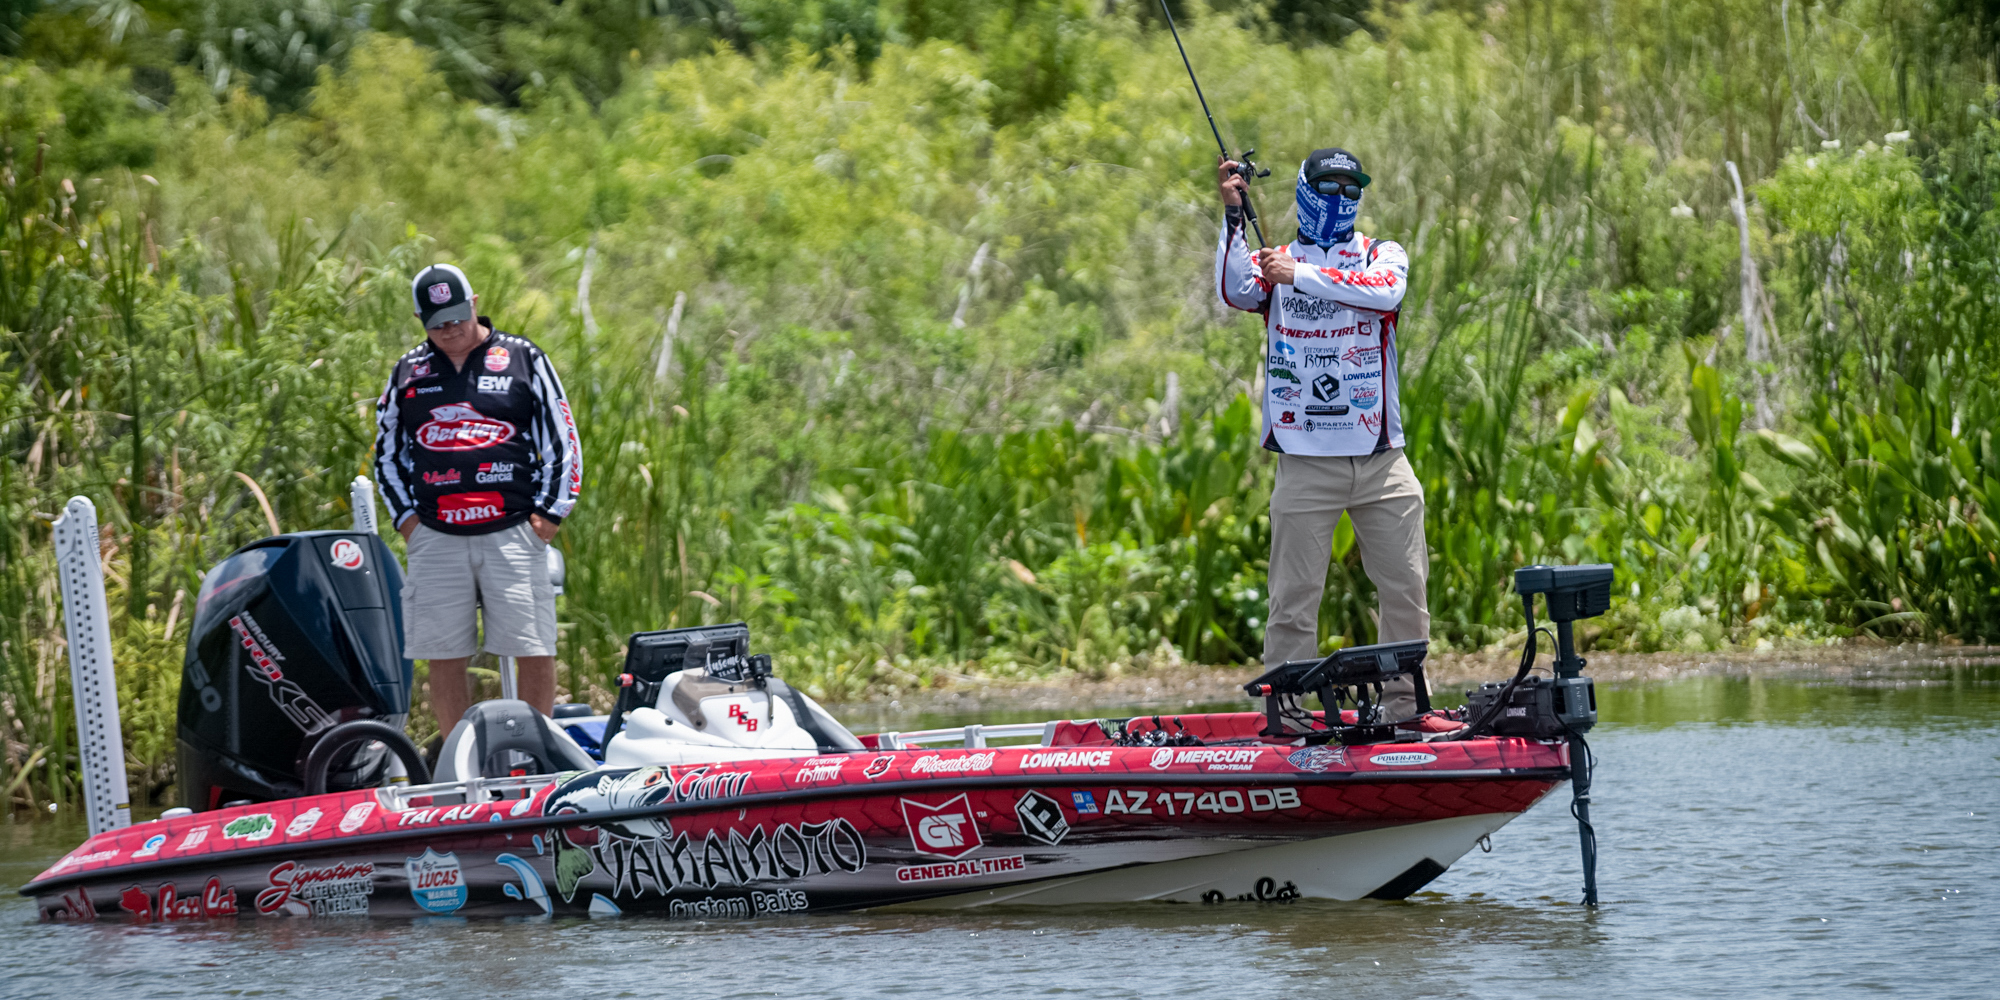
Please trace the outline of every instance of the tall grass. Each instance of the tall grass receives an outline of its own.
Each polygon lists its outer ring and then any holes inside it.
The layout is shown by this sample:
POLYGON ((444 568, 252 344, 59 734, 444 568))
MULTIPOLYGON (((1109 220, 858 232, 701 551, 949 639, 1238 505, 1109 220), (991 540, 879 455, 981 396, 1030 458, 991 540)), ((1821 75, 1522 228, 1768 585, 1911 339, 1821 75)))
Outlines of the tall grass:
MULTIPOLYGON (((32 15, 0 80, 0 718, 11 809, 75 801, 66 672, 47 523, 70 493, 99 501, 133 774, 150 795, 170 784, 173 699, 198 575, 235 546, 280 529, 347 524, 345 481, 368 468, 372 405, 390 361, 419 337, 403 299, 410 271, 435 258, 463 263, 497 324, 549 347, 572 395, 586 450, 585 499, 558 539, 570 558, 559 680, 570 696, 601 695, 631 630, 748 618, 787 676, 828 697, 990 678, 1094 674, 1165 660, 1243 662, 1261 646, 1271 464, 1259 448, 1257 323, 1212 301, 1213 161, 1177 55, 1146 12, 1065 3, 782 6, 743 2, 631 8, 565 5, 499 14, 411 3, 390 24, 333 4, 293 48, 270 47, 279 8, 190 4, 115 42, 79 7, 32 15)), ((1406 243, 1416 260, 1400 329, 1409 455, 1428 493, 1435 641, 1472 647, 1510 640, 1509 570, 1532 560, 1617 562, 1622 599, 1586 638, 1598 648, 1702 648, 1855 634, 1979 638, 1995 634, 1992 395, 1993 111, 1976 23, 1927 5, 1712 3, 1378 6, 1352 25, 1253 6, 1187 10, 1187 38, 1229 136, 1278 168, 1258 194, 1273 233, 1286 231, 1291 158, 1333 141, 1360 152, 1374 175, 1362 228, 1406 243), (1770 351, 1747 352, 1728 160, 1751 184, 1750 241, 1775 325, 1770 351)), ((1324 646, 1373 640, 1372 590, 1343 527, 1321 618, 1324 646)))

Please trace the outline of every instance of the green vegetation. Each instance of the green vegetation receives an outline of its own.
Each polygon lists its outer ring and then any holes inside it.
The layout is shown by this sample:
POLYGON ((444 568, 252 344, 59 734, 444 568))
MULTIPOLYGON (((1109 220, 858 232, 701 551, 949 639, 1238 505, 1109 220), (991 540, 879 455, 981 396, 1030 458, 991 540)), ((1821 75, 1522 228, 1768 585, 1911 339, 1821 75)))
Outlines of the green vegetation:
MULTIPOLYGON (((1213 152, 1171 42, 1146 4, 1038 0, 661 0, 640 4, 86 0, 0 12, 0 641, 1 778, 12 809, 75 801, 67 672, 47 521, 77 492, 100 505, 134 785, 156 795, 171 782, 172 716, 198 574, 269 527, 250 479, 288 531, 348 524, 346 482, 369 467, 372 406, 391 359, 415 341, 407 276, 433 258, 461 262, 497 323, 551 349, 571 392, 586 446, 585 500, 558 540, 570 557, 562 682, 574 694, 602 691, 630 630, 747 617, 787 676, 828 697, 986 677, 1105 671, 1156 660, 1243 661, 1259 650, 1271 461, 1257 448, 1258 328, 1213 302, 1213 152)), ((1401 335, 1408 452, 1428 490, 1435 641, 1457 647, 1502 643, 1516 627, 1507 572, 1532 560, 1616 562, 1622 599, 1589 639, 1599 649, 1705 648, 1858 635, 1984 640, 2000 630, 2000 457, 1994 445, 2000 124, 1993 28, 1980 5, 1942 3, 1277 3, 1176 8, 1223 128, 1277 169, 1257 190, 1274 235, 1286 232, 1292 158, 1332 141, 1358 151, 1374 173, 1362 228, 1406 243, 1415 260, 1401 335)), ((1344 535, 1322 619, 1327 644, 1370 641, 1372 592, 1344 535)))

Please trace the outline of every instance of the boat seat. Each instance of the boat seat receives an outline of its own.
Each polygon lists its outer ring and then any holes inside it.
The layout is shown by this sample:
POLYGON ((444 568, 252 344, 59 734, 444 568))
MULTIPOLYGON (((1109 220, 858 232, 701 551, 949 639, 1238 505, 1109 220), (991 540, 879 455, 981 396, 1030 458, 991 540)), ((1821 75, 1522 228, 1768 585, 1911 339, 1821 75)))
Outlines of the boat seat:
POLYGON ((521 700, 495 699, 473 705, 454 728, 440 751, 434 780, 442 783, 472 778, 496 778, 594 769, 597 765, 581 747, 552 720, 542 715, 521 700))

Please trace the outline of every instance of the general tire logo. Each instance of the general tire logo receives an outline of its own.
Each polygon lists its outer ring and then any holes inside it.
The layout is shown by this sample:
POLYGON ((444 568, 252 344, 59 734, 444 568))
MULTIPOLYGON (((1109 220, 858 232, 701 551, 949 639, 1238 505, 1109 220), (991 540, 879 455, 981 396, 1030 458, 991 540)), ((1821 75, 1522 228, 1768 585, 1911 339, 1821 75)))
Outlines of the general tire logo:
POLYGON ((1054 800, 1038 792, 1031 790, 1016 802, 1015 812, 1023 834, 1032 840, 1052 846, 1058 845, 1070 830, 1059 804, 1054 800))
POLYGON ((364 562, 364 554, 360 545, 349 539, 341 539, 334 542, 330 549, 330 559, 336 567, 351 571, 360 569, 364 562))
POLYGON ((940 805, 931 806, 905 799, 898 800, 914 847, 918 852, 946 858, 958 858, 984 846, 966 793, 962 793, 940 805))
MULTIPOLYGON (((415 433, 416 442, 429 451, 474 451, 496 446, 510 440, 517 431, 511 423, 487 417, 467 404, 448 404, 431 409, 432 419, 418 427, 415 433)), ((492 361, 490 354, 487 361, 490 367, 492 361)))

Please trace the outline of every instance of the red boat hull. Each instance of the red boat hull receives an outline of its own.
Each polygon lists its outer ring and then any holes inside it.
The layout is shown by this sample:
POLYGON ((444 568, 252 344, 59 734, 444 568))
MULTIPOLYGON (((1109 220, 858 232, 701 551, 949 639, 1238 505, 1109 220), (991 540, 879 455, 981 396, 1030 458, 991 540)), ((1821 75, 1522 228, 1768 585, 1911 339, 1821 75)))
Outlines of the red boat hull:
POLYGON ((1233 746, 1149 747, 1076 746, 884 751, 688 767, 607 769, 561 776, 517 798, 458 805, 375 791, 340 793, 161 820, 94 837, 25 886, 46 919, 167 921, 274 915, 481 916, 655 912, 678 917, 747 916, 881 906, 1178 899, 1399 896, 1421 886, 1483 836, 1531 806, 1568 776, 1565 748, 1519 738, 1352 747, 1233 746))

